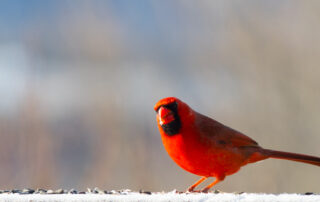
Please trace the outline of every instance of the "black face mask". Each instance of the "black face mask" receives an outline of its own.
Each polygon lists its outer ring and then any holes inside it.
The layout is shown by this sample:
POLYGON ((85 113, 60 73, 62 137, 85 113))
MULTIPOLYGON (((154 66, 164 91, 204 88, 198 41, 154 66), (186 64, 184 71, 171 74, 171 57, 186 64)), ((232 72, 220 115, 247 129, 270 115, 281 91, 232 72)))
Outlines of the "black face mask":
POLYGON ((179 132, 181 128, 181 123, 180 118, 178 114, 178 106, 176 102, 170 104, 161 106, 162 107, 164 107, 171 111, 173 111, 172 112, 174 116, 174 120, 169 123, 165 124, 161 124, 161 127, 166 134, 170 136, 172 136, 179 133, 179 132))

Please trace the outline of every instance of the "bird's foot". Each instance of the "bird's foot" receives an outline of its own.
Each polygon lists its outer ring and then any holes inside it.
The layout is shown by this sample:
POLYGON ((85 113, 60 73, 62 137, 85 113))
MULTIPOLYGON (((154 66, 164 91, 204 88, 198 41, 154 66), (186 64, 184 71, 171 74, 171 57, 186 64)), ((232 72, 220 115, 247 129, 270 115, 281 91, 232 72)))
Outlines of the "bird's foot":
POLYGON ((195 186, 193 186, 189 187, 186 191, 187 192, 197 192, 193 189, 195 189, 195 186))
POLYGON ((209 188, 205 188, 201 190, 201 193, 209 193, 207 192, 211 189, 209 188))
POLYGON ((192 190, 190 191, 189 189, 185 192, 190 193, 201 193, 201 191, 199 190, 192 190))

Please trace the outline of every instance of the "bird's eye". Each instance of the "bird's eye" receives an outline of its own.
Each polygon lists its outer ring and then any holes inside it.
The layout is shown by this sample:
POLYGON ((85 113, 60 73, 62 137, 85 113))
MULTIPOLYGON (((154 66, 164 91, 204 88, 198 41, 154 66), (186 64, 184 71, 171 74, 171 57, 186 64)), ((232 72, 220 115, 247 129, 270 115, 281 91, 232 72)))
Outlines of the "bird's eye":
POLYGON ((178 103, 176 102, 171 103, 166 105, 163 105, 159 106, 156 110, 156 112, 157 114, 161 106, 165 107, 169 109, 174 112, 177 112, 178 107, 178 103))
POLYGON ((167 105, 166 106, 166 107, 175 112, 177 112, 178 107, 178 103, 176 102, 172 102, 174 103, 171 103, 167 105))

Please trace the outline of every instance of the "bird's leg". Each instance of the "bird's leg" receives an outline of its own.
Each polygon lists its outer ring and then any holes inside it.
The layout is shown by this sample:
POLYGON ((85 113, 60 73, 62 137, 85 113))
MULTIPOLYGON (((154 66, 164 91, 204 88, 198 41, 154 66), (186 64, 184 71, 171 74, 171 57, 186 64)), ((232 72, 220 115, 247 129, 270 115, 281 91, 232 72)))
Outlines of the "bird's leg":
POLYGON ((208 186, 201 190, 201 192, 207 193, 211 187, 212 187, 218 183, 219 182, 221 181, 217 178, 218 179, 214 179, 216 180, 212 183, 208 185, 208 186))
POLYGON ((211 188, 215 185, 221 181, 223 181, 225 177, 226 176, 218 176, 220 177, 216 177, 215 181, 208 185, 208 186, 201 190, 201 192, 207 193, 210 189, 211 188))
POLYGON ((205 180, 208 178, 206 177, 202 177, 201 179, 196 182, 196 183, 189 187, 187 191, 192 192, 193 192, 196 186, 197 186, 205 180))

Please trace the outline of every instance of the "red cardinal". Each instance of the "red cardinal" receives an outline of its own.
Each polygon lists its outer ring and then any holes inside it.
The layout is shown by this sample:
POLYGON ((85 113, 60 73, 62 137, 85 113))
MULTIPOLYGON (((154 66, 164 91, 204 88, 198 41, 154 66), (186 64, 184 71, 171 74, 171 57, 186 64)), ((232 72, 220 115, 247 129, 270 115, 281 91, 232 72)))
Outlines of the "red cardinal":
POLYGON ((180 166, 184 169, 196 175, 203 177, 188 189, 191 193, 199 184, 209 177, 216 177, 215 181, 203 189, 202 192, 208 192, 209 189, 229 175, 236 173, 243 166, 249 163, 252 163, 269 158, 283 159, 301 162, 320 166, 320 158, 301 154, 291 153, 271 150, 262 148, 258 143, 247 136, 216 121, 193 110, 185 103, 174 97, 169 97, 161 100, 156 104, 154 108, 157 113, 157 121, 164 146, 171 158, 180 166))

